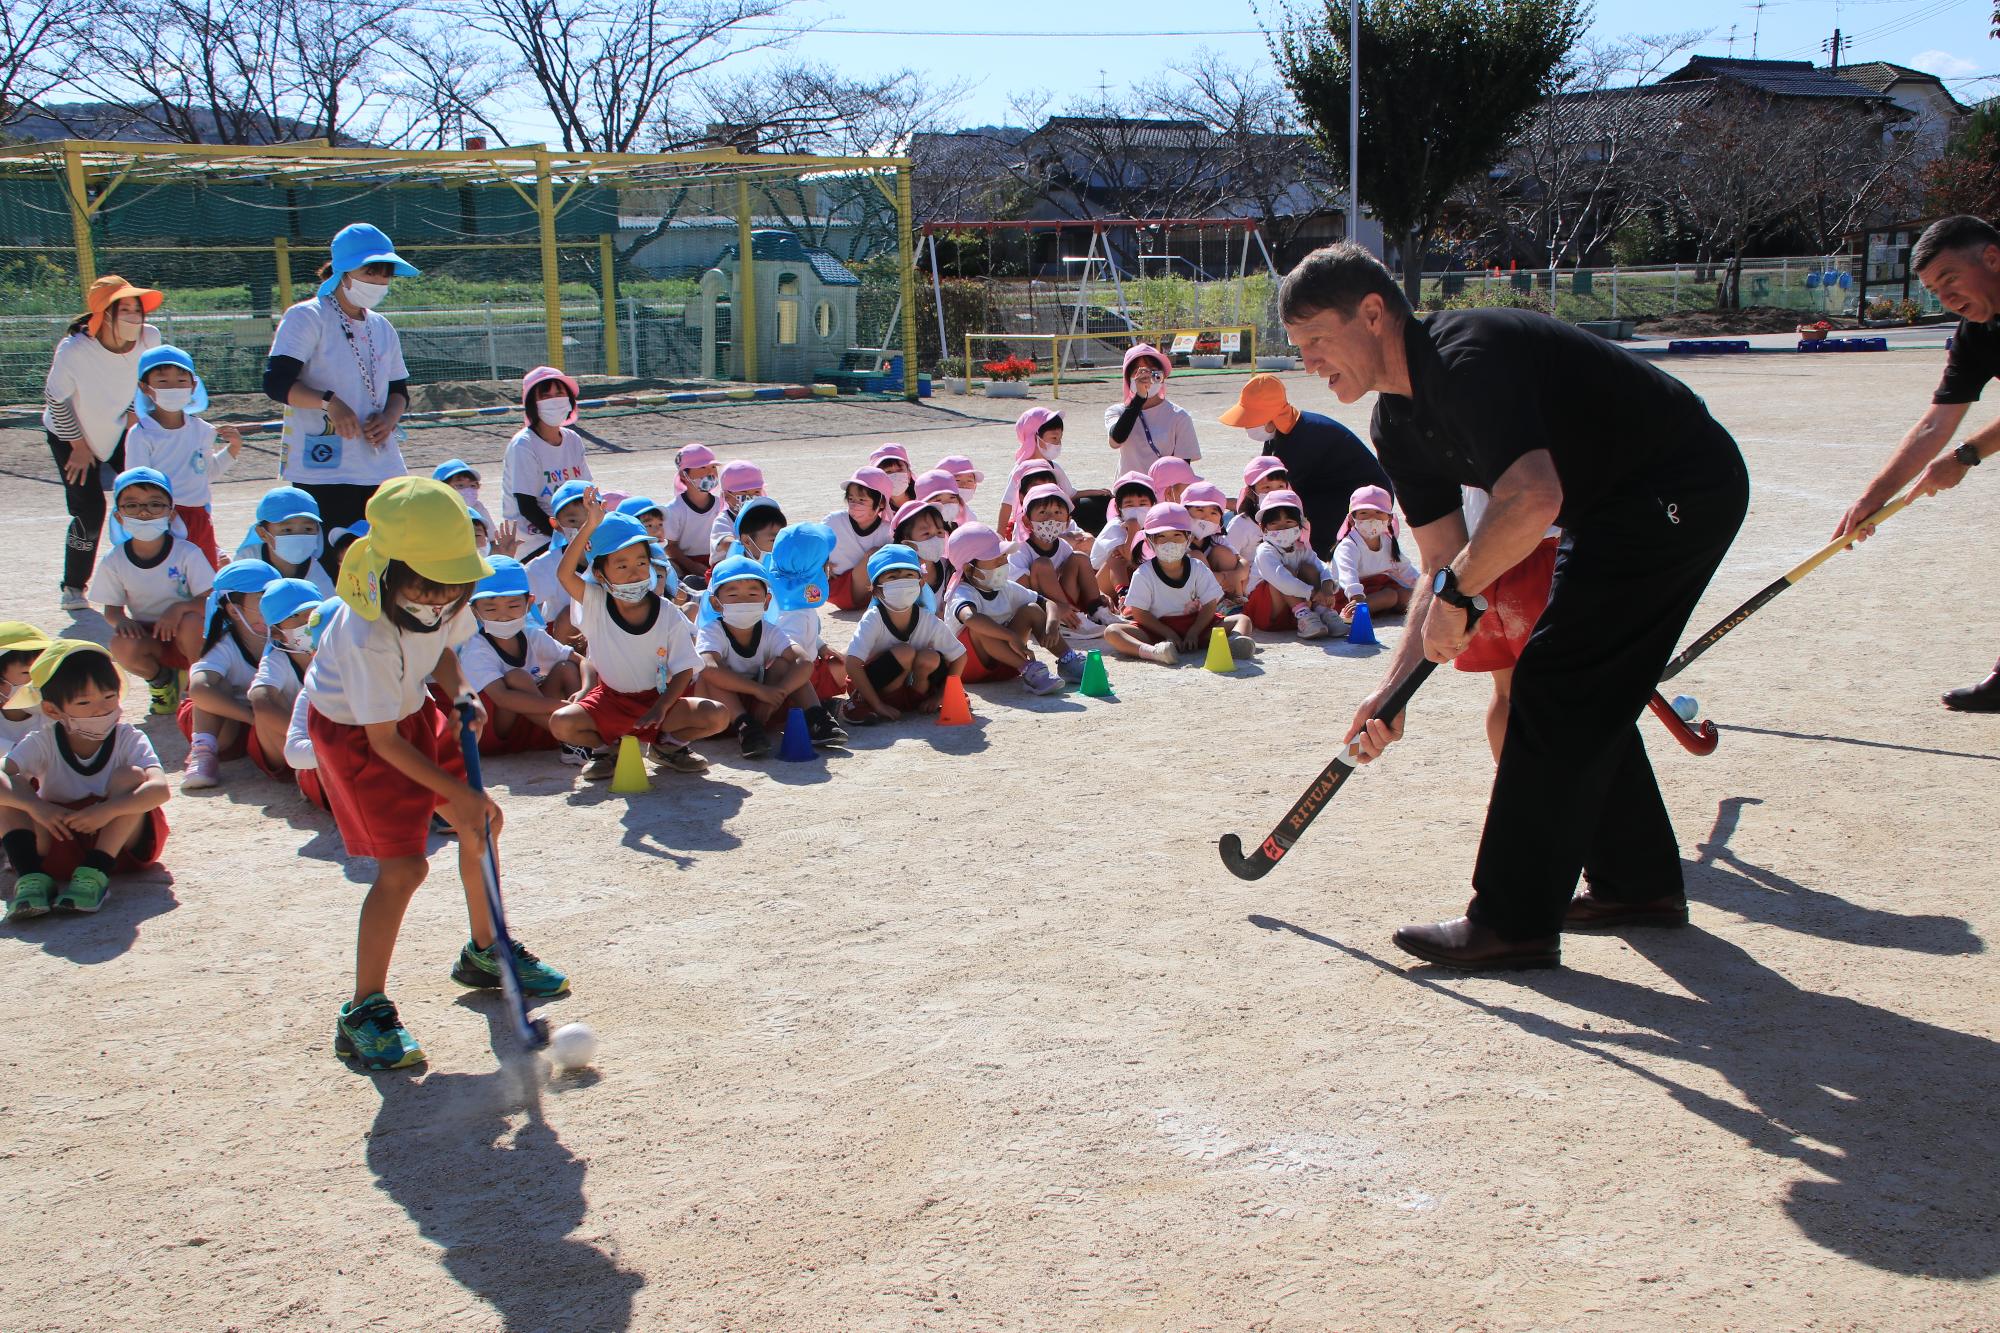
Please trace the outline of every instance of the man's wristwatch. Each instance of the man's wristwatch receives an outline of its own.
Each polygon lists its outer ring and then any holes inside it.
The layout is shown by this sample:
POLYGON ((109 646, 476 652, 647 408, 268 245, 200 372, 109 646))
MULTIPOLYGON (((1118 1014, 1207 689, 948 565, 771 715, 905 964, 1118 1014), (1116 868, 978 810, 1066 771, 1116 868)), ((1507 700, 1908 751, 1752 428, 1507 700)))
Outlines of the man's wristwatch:
POLYGON ((1434 579, 1433 586, 1434 597, 1464 611, 1475 611, 1483 615, 1488 609, 1488 604, 1484 596, 1464 594, 1459 588, 1455 570, 1448 565, 1439 570, 1434 579))
POLYGON ((1977 466, 1984 460, 1974 445, 1968 442, 1960 445, 1955 449, 1953 455, 1956 461, 1969 468, 1977 466))

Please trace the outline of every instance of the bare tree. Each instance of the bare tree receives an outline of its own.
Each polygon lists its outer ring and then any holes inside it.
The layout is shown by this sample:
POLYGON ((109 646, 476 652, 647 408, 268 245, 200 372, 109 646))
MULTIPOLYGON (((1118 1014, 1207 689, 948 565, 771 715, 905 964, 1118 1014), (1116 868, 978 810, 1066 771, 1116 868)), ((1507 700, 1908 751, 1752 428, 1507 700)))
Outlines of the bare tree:
POLYGON ((82 42, 96 9, 95 0, 5 0, 0 5, 0 129, 17 122, 23 114, 73 77, 82 42))
POLYGON ((496 53, 464 42, 452 33, 420 33, 404 28, 387 57, 399 72, 394 82, 400 124, 389 138, 399 146, 418 149, 459 148, 469 132, 482 133, 497 145, 506 138, 492 112, 494 101, 512 85, 518 74, 496 53))

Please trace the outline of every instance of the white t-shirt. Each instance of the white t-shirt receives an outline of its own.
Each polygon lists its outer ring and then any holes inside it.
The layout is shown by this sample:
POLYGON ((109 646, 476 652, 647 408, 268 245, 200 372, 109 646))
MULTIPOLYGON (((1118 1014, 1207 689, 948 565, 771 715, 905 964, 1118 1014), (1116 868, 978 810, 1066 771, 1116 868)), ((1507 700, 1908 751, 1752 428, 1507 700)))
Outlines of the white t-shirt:
MULTIPOLYGON (((297 382, 317 392, 330 390, 364 422, 385 408, 391 383, 408 377, 397 332, 385 317, 370 310, 361 321, 349 321, 332 297, 313 297, 291 306, 281 318, 269 354, 297 358, 303 365, 297 382)), ((344 439, 331 434, 323 410, 287 408, 283 425, 284 479, 291 483, 373 485, 405 473, 400 427, 379 449, 358 438, 344 439)))
POLYGON ((1251 570, 1246 591, 1254 591, 1260 584, 1269 583, 1290 597, 1307 598, 1313 595, 1320 584, 1333 578, 1333 573, 1317 556, 1303 537, 1290 553, 1282 553, 1267 542, 1260 543, 1251 559, 1251 570))
POLYGON ((1380 574, 1389 574, 1399 586, 1407 589, 1414 587, 1418 576, 1416 568, 1410 561, 1395 555, 1395 545, 1387 535, 1381 538, 1381 550, 1371 550, 1356 532, 1352 531, 1335 546, 1331 563, 1343 591, 1349 598, 1357 598, 1363 594, 1363 579, 1380 574))
POLYGON ((672 678, 683 671, 698 671, 702 664, 688 619, 675 605, 654 595, 649 602, 654 616, 644 627, 635 629, 618 618, 610 606, 611 599, 604 587, 588 582, 579 605, 580 627, 589 645, 589 659, 601 680, 610 688, 625 694, 664 693, 672 678))
POLYGON ((392 623, 386 610, 373 622, 364 619, 343 603, 326 625, 303 687, 315 711, 331 721, 350 726, 397 722, 423 708, 427 683, 444 654, 474 633, 474 617, 466 607, 435 631, 406 633, 392 623))
POLYGON ((60 438, 75 439, 79 432, 100 462, 111 458, 125 429, 124 414, 132 408, 138 380, 138 363, 142 352, 163 342, 159 328, 145 323, 134 346, 121 354, 109 351, 98 339, 85 332, 67 335, 57 344, 45 385, 46 404, 42 420, 47 430, 60 438))
POLYGON ((546 624, 553 624, 572 604, 572 599, 557 577, 562 555, 551 547, 525 564, 525 568, 531 592, 546 624))
POLYGON ((1009 581, 998 590, 990 592, 973 584, 970 580, 961 580, 952 590, 945 602, 944 618, 954 631, 960 628, 971 614, 983 615, 1003 625, 1008 624, 1022 609, 1039 603, 1040 596, 1017 581, 1009 581))
POLYGON ((1242 558, 1248 559, 1263 539, 1262 529, 1253 516, 1237 513, 1228 519, 1225 529, 1224 538, 1229 546, 1242 558))
POLYGON ((879 603, 871 601, 847 647, 847 654, 866 662, 901 644, 907 644, 920 650, 927 649, 940 653, 946 662, 958 660, 967 651, 958 640, 956 631, 935 615, 915 607, 916 622, 908 637, 897 636, 889 626, 879 603))
POLYGON ((808 661, 816 660, 823 643, 821 628, 821 612, 819 608, 802 608, 796 611, 780 612, 778 620, 787 640, 799 648, 808 661))
POLYGON ((311 700, 302 688, 295 697, 284 743, 284 757, 288 765, 295 770, 312 771, 317 770, 317 758, 309 730, 308 718, 311 700))
POLYGON ((1077 554, 1068 542, 1058 539, 1054 551, 1045 555, 1033 548, 1028 540, 1024 539, 1015 543, 1008 556, 1009 566, 1018 578, 1025 577, 1038 559, 1047 558, 1059 571, 1066 560, 1077 554))
POLYGON ((1127 609, 1145 611, 1160 619, 1194 613, 1203 605, 1220 601, 1224 591, 1207 565, 1190 557, 1186 560, 1183 581, 1177 586, 1162 576, 1155 560, 1147 560, 1135 568, 1125 599, 1127 609))
POLYGON ((738 673, 761 683, 768 666, 794 646, 781 628, 762 621, 757 629, 757 640, 747 654, 739 650, 728 634, 726 626, 719 620, 699 628, 696 635, 696 649, 706 659, 713 659, 712 664, 738 673))
POLYGON ((1104 527, 1093 541, 1090 556, 1090 562, 1094 570, 1102 570, 1113 556, 1129 547, 1132 534, 1127 532, 1123 522, 1114 515, 1108 517, 1104 527))
POLYGON ((592 473, 585 454, 585 442, 575 431, 566 427, 560 429, 560 443, 551 446, 531 428, 523 426, 510 441, 505 451, 502 476, 503 516, 511 521, 523 518, 516 496, 527 495, 537 499, 545 513, 554 493, 564 482, 575 479, 592 480, 592 473))
POLYGON ((892 525, 888 519, 879 517, 875 527, 864 535, 856 529, 851 515, 844 508, 826 516, 824 522, 835 532, 836 544, 828 562, 836 573, 846 573, 865 563, 870 554, 891 542, 893 535, 892 525))
POLYGON ((537 684, 544 680, 550 670, 571 658, 572 650, 556 640, 541 628, 529 624, 523 631, 522 661, 515 663, 502 656, 492 640, 482 632, 474 634, 456 648, 465 685, 475 691, 482 691, 514 670, 524 669, 537 684))
MULTIPOLYGON (((41 799, 64 804, 107 796, 112 776, 128 768, 151 769, 162 767, 158 756, 148 737, 131 724, 120 722, 103 744, 112 750, 108 759, 92 773, 81 772, 62 756, 57 744, 58 727, 48 726, 27 735, 16 744, 6 757, 20 772, 35 780, 41 799)), ((102 755, 102 749, 91 757, 93 762, 102 755)))
POLYGON ((686 492, 665 507, 663 514, 663 544, 675 545, 684 556, 696 557, 710 549, 714 534, 726 510, 719 496, 710 496, 711 504, 707 511, 697 512, 687 501, 686 492))
POLYGON ((0 712, 0 760, 4 758, 22 739, 43 727, 47 721, 47 716, 38 705, 30 710, 22 718, 11 718, 0 712))
POLYGON ((251 688, 271 688, 288 700, 294 700, 302 691, 303 681, 295 661, 289 653, 276 647, 268 647, 260 659, 251 682, 251 688))
POLYGON ((232 634, 225 632, 190 668, 190 677, 204 673, 218 678, 233 694, 244 696, 256 679, 258 664, 251 661, 240 648, 232 634))
POLYGON ((127 542, 114 545, 101 557, 88 588, 88 600, 103 606, 122 606, 130 618, 150 625, 174 605, 206 596, 214 582, 215 572, 199 548, 185 538, 173 537, 161 558, 146 567, 135 563, 127 542))
MULTIPOLYGON (((1119 448, 1119 475, 1131 472, 1147 473, 1154 462, 1163 457, 1175 456, 1194 461, 1202 457, 1191 414, 1170 400, 1164 400, 1159 404, 1142 409, 1127 439, 1119 448)), ((1116 425, 1126 406, 1123 401, 1106 406, 1104 421, 1107 434, 1116 425)))
POLYGON ((182 426, 173 430, 162 426, 155 417, 142 415, 126 436, 126 468, 152 467, 168 477, 176 506, 201 507, 210 504, 212 482, 224 478, 234 460, 226 447, 216 448, 217 433, 214 427, 197 416, 187 415, 182 426))
MULTIPOLYGON (((1462 517, 1468 536, 1476 530, 1491 502, 1490 493, 1482 489, 1462 485, 1462 517)), ((1545 531, 1544 539, 1563 536, 1563 531, 1559 525, 1553 525, 1545 531)))

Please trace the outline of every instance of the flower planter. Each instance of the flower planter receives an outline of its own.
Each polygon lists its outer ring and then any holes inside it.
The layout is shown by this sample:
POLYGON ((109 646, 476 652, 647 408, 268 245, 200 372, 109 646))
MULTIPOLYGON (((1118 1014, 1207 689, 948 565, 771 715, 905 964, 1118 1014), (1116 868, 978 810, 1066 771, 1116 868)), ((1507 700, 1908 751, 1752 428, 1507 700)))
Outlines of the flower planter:
POLYGON ((1024 381, 1010 381, 988 380, 984 386, 984 395, 989 398, 1025 399, 1029 396, 1029 385, 1024 381))
POLYGON ((1202 353, 1189 356, 1189 363, 1191 368, 1212 370, 1225 368, 1227 361, 1227 356, 1218 353, 1214 354, 1202 353))
POLYGON ((1255 368, 1264 371, 1286 371, 1298 369, 1296 358, 1286 355, 1260 355, 1255 360, 1255 368))
POLYGON ((1805 325, 1799 325, 1796 330, 1800 340, 1807 342, 1817 342, 1825 340, 1829 333, 1828 329, 1805 325))
POLYGON ((969 385, 969 380, 965 378, 947 377, 941 377, 939 383, 945 393, 956 395, 966 395, 969 385))

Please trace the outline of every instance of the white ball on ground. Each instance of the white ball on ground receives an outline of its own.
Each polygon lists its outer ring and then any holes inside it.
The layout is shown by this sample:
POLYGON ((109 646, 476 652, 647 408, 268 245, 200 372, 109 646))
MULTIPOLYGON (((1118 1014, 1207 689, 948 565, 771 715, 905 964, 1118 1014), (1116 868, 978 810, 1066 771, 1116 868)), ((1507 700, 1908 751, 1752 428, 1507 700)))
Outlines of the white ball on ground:
POLYGON ((580 1023, 570 1023, 552 1033, 548 1050, 552 1062, 560 1069, 578 1069, 588 1066, 594 1058, 597 1048, 597 1041, 594 1031, 587 1025, 580 1023))
POLYGON ((1699 703, 1693 696, 1685 695, 1678 695, 1672 701, 1672 706, 1677 715, 1684 721, 1693 724, 1699 716, 1699 703))

